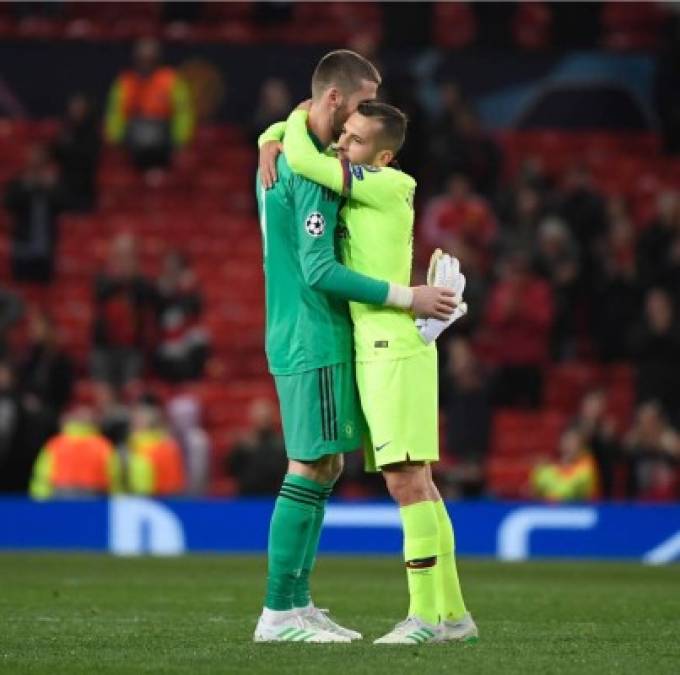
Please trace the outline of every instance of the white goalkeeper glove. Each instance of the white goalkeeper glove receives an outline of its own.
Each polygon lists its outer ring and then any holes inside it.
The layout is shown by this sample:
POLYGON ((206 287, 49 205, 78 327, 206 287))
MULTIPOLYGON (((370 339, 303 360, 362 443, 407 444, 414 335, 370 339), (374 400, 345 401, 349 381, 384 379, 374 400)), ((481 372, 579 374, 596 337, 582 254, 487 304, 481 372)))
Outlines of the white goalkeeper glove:
POLYGON ((449 326, 467 313, 467 305, 463 300, 463 294, 466 282, 465 277, 460 271, 460 264, 458 259, 442 252, 441 249, 436 249, 432 254, 428 270, 427 281, 429 286, 434 286, 451 288, 454 292, 455 298, 458 304, 456 308, 448 320, 444 321, 430 318, 426 319, 416 318, 416 326, 424 342, 429 345, 449 326))

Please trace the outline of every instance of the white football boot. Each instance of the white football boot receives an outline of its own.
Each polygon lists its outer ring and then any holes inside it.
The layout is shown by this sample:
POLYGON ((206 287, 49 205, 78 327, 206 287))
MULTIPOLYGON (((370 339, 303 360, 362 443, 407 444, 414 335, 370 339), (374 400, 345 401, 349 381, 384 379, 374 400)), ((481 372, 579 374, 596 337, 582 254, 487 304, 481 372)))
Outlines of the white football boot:
POLYGON ((253 638, 254 642, 295 642, 318 643, 349 643, 350 639, 339 634, 319 629, 296 611, 291 611, 290 615, 276 622, 269 621, 261 616, 256 627, 253 638))
POLYGON ((329 615, 329 610, 317 608, 311 603, 307 607, 298 609, 299 614, 311 625, 321 630, 333 633, 354 640, 359 640, 363 638, 362 634, 358 632, 342 626, 331 619, 329 615))
POLYGON ((409 616, 403 621, 397 624, 394 629, 382 637, 375 640, 373 644, 402 644, 411 645, 440 642, 440 630, 439 626, 430 624, 414 616, 409 616))
POLYGON ((440 641, 456 641, 470 644, 479 641, 479 631, 474 621, 468 612, 462 618, 456 621, 443 621, 439 624, 440 634, 440 641))

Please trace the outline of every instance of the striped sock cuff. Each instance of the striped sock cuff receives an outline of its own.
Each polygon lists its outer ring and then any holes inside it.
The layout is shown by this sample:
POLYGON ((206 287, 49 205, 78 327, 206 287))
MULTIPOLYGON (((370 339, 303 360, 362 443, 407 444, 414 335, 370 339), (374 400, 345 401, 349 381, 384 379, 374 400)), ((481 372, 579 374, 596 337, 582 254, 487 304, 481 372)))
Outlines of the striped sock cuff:
POLYGON ((315 498, 309 497, 286 488, 284 485, 279 492, 279 498, 281 498, 315 507, 316 507, 319 501, 315 498))
POLYGON ((315 506, 324 502, 327 498, 327 486, 323 485, 305 477, 294 474, 288 474, 285 478, 278 496, 302 503, 315 506))

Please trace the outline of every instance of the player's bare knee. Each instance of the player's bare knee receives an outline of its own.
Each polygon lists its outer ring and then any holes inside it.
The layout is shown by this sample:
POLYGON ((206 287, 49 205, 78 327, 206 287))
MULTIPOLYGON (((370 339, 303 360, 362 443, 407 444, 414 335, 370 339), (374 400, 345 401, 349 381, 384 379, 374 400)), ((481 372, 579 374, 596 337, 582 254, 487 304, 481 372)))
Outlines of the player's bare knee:
POLYGON ((438 501, 442 499, 441 495, 434 480, 431 468, 431 466, 428 466, 427 475, 427 481, 429 497, 430 501, 438 501))
POLYGON ((327 455, 315 461, 311 462, 303 462, 291 461, 289 467, 289 471, 296 473, 316 482, 323 484, 334 482, 339 478, 344 466, 342 455, 327 455))
POLYGON ((399 506, 408 506, 417 503, 430 500, 429 492, 421 486, 412 484, 402 484, 395 489, 390 491, 390 494, 399 506))
POLYGON ((302 462, 295 460, 290 460, 288 471, 290 473, 302 476, 310 480, 320 483, 326 482, 325 476, 328 472, 326 458, 324 457, 320 459, 312 462, 302 462))
POLYGON ((330 463, 328 471, 327 480, 324 482, 331 483, 335 483, 339 478, 342 473, 344 466, 344 460, 342 454, 332 455, 332 460, 330 463))
POLYGON ((429 482, 422 466, 405 463, 384 468, 383 472, 388 490, 393 499, 401 506, 406 506, 430 499, 429 482))

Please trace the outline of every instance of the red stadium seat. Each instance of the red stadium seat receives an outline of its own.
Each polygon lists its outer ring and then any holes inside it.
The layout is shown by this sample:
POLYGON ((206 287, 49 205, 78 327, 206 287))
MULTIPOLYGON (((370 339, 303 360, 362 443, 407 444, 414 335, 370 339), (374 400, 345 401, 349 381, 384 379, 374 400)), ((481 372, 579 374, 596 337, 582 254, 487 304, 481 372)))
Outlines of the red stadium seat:
POLYGON ((602 23, 604 31, 603 42, 605 47, 618 51, 652 49, 658 46, 661 36, 661 31, 667 12, 662 3, 652 2, 625 2, 602 3, 602 23))
POLYGON ((528 50, 547 49, 552 43, 552 12, 549 5, 543 2, 533 2, 531 3, 519 3, 514 15, 512 28, 515 41, 518 46, 528 50))
POLYGON ((545 402, 548 407, 570 414, 574 413, 583 395, 590 389, 603 383, 603 374, 599 365, 589 364, 570 363, 562 365, 553 366, 548 369, 545 387, 545 402))
POLYGON ((512 410, 498 411, 494 417, 491 445, 492 455, 522 458, 541 456, 550 456, 555 453, 558 439, 566 424, 567 416, 560 412, 548 411, 531 412, 512 410))
POLYGON ((446 3, 435 3, 433 16, 434 40, 439 47, 457 49, 466 47, 473 43, 477 34, 477 24, 475 15, 468 2, 450 2, 446 3))
POLYGON ((487 463, 486 470, 487 488, 491 494, 501 498, 514 499, 526 498, 528 494, 528 483, 530 474, 535 462, 531 460, 520 460, 516 459, 510 460, 492 458, 487 463))

